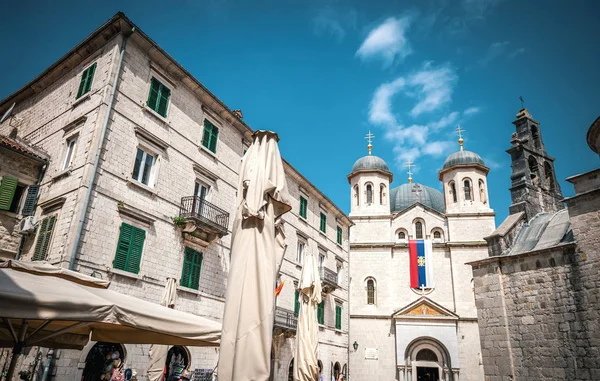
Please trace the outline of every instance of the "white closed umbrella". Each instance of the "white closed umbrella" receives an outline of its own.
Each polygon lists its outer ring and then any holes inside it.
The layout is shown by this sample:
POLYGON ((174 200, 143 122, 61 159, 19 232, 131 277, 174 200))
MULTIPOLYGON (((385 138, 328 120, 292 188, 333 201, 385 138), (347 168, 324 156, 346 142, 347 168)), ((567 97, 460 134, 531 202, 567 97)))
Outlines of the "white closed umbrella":
POLYGON ((318 331, 317 306, 322 300, 321 294, 322 290, 317 260, 313 254, 305 250, 303 266, 298 286, 300 307, 296 334, 294 364, 293 372, 294 376, 294 381, 314 381, 318 380, 319 371, 318 364, 318 331))
MULTIPOLYGON (((163 379, 164 369, 168 353, 169 345, 151 344, 148 354, 149 356, 147 373, 149 381, 160 381, 163 379)), ((171 308, 174 308, 176 297, 176 280, 173 278, 168 278, 161 298, 161 305, 171 308)))
POLYGON ((253 143, 244 156, 240 168, 236 216, 234 220, 232 236, 231 261, 224 311, 218 369, 218 381, 268 381, 271 363, 270 357, 275 304, 274 292, 278 266, 282 260, 285 248, 281 216, 291 209, 287 189, 283 164, 277 144, 278 135, 269 131, 256 131, 253 135, 253 143))

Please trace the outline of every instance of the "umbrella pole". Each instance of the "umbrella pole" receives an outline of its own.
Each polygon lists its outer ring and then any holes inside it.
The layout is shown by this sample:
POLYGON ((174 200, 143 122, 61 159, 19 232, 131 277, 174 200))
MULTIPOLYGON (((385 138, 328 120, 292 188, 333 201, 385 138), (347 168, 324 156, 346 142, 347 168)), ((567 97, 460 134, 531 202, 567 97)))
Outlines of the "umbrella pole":
POLYGON ((18 359, 23 347, 25 335, 26 335, 28 324, 28 320, 24 320, 20 330, 19 335, 15 344, 13 348, 10 365, 7 374, 6 381, 12 381, 12 380, 17 363, 18 359))

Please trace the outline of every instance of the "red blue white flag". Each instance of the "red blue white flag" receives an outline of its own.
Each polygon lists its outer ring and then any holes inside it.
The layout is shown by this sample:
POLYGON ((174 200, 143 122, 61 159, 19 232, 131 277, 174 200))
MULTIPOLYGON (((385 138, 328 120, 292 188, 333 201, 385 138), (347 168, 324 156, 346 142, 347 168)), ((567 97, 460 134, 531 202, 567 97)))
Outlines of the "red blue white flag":
POLYGON ((410 272, 410 284, 411 288, 433 288, 434 286, 432 252, 432 240, 409 240, 410 272))

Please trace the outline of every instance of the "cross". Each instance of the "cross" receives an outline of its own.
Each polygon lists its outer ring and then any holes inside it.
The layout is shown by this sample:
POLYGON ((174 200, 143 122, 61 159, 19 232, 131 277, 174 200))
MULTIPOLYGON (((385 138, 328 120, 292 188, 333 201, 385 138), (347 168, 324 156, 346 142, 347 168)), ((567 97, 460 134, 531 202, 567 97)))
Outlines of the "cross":
POLYGON ((457 126, 459 127, 455 130, 457 131, 459 135, 459 139, 462 139, 462 133, 466 131, 460 127, 460 125, 457 126))
POLYGON ((405 164, 404 162, 404 166, 408 168, 408 172, 407 173, 409 176, 409 183, 413 182, 412 181, 412 174, 411 168, 415 166, 413 162, 409 159, 405 164))
POLYGON ((524 106, 524 100, 522 96, 519 97, 521 103, 521 107, 523 110, 524 106))
POLYGON ((365 139, 369 140, 368 141, 369 145, 371 145, 372 141, 372 138, 376 137, 371 133, 370 129, 369 132, 365 137, 365 139))
POLYGON ((411 191, 415 192, 415 197, 416 201, 420 201, 419 197, 420 191, 421 193, 421 189, 419 185, 420 184, 417 184, 413 185, 413 190, 411 191))
POLYGON ((421 291, 421 296, 424 296, 425 294, 425 287, 423 284, 419 287, 421 291))

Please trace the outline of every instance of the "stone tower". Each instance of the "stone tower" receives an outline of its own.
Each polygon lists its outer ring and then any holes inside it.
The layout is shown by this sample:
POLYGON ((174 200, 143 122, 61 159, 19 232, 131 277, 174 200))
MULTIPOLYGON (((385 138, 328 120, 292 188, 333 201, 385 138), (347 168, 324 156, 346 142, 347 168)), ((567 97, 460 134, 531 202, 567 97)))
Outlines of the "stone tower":
POLYGON ((511 148, 505 151, 511 155, 512 167, 511 181, 512 185, 510 189, 512 201, 510 208, 510 215, 523 211, 528 221, 540 212, 555 212, 564 208, 560 186, 556 179, 554 167, 554 158, 547 155, 543 142, 539 122, 533 119, 527 108, 522 108, 518 113, 514 122, 517 131, 511 135, 511 148))

